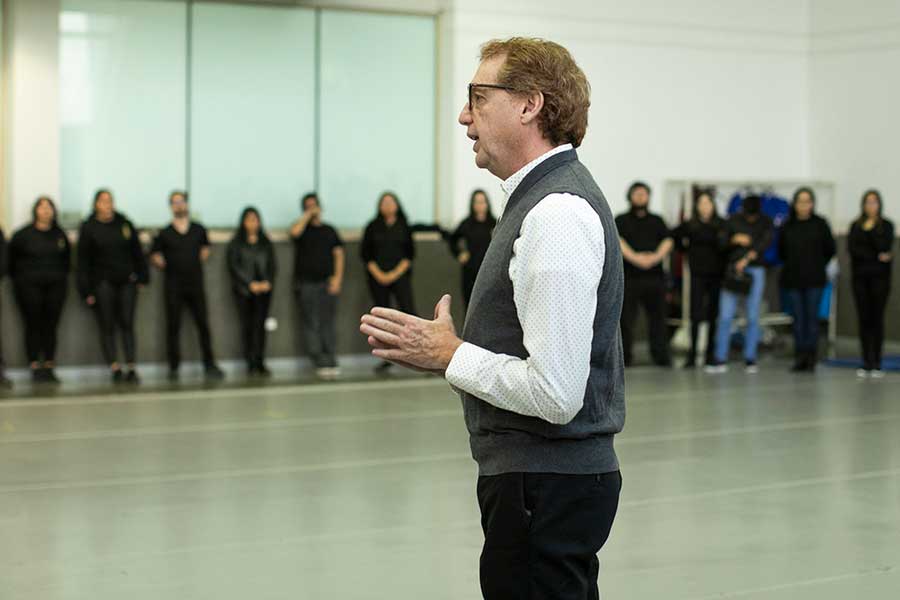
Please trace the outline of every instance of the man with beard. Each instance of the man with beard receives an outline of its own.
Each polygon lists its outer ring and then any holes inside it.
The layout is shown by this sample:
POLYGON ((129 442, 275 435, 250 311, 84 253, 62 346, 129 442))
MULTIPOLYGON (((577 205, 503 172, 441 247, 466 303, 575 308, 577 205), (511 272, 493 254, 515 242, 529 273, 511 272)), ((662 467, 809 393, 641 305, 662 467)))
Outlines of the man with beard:
POLYGON ((208 320, 203 271, 203 264, 209 259, 210 247, 206 229, 200 224, 190 220, 188 194, 184 191, 173 191, 168 198, 173 217, 171 224, 159 232, 153 243, 151 251, 151 262, 159 269, 165 272, 165 300, 167 324, 167 351, 170 381, 177 381, 179 377, 180 358, 180 346, 179 342, 181 315, 185 304, 190 311, 197 327, 206 379, 216 381, 224 378, 224 374, 214 361, 208 320))
POLYGON ((666 313, 666 282, 662 262, 673 248, 673 241, 670 233, 662 218, 649 212, 650 188, 645 182, 635 182, 630 187, 627 195, 631 210, 616 217, 616 221, 624 263, 625 288, 621 324, 625 365, 629 366, 632 362, 633 327, 640 306, 644 306, 647 316, 650 351, 653 362, 658 366, 669 367, 671 363, 668 336, 665 323, 666 313))

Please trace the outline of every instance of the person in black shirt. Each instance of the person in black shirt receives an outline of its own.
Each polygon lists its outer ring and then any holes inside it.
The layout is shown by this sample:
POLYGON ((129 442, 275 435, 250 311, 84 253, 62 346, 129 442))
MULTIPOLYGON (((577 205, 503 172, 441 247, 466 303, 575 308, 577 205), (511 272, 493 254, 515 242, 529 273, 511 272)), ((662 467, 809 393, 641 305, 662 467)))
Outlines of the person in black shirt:
POLYGON ((294 264, 294 282, 303 325, 303 336, 305 348, 320 377, 327 378, 336 377, 339 373, 336 357, 336 338, 335 321, 337 298, 341 291, 345 262, 343 243, 334 228, 322 222, 320 200, 314 192, 304 196, 301 202, 303 214, 290 228, 290 234, 294 242, 295 253, 294 264))
POLYGON ((673 234, 676 246, 687 254, 690 271, 690 298, 691 344, 685 368, 695 368, 700 324, 705 321, 708 325, 708 331, 705 362, 708 364, 714 361, 714 344, 721 286, 725 265, 724 249, 727 243, 725 221, 718 216, 712 196, 704 191, 695 200, 691 218, 677 227, 673 234))
POLYGON ((204 283, 203 264, 209 259, 210 247, 206 229, 200 224, 192 221, 190 217, 187 191, 173 191, 168 198, 173 217, 172 223, 158 233, 152 244, 150 259, 154 266, 165 272, 165 301, 167 324, 167 350, 169 366, 169 380, 177 381, 180 363, 180 336, 181 314, 186 304, 191 313, 197 328, 204 366, 205 377, 209 380, 220 380, 224 378, 224 374, 215 363, 213 355, 204 283))
POLYGON ((716 329, 715 362, 706 365, 706 372, 712 374, 725 373, 728 368, 726 363, 730 346, 733 320, 736 315, 739 304, 744 303, 747 323, 744 347, 745 373, 754 374, 758 372, 757 359, 758 345, 761 333, 759 322, 762 299, 765 290, 766 274, 765 251, 771 244, 774 232, 772 220, 761 212, 761 197, 749 196, 743 200, 740 212, 731 216, 727 222, 728 258, 720 301, 719 318, 716 329))
POLYGON ((108 190, 102 189, 95 193, 92 215, 81 225, 77 250, 77 281, 80 294, 96 314, 100 331, 103 356, 110 368, 113 381, 137 384, 139 380, 136 370, 136 349, 134 324, 138 287, 148 283, 149 275, 147 263, 137 230, 125 216, 115 211, 113 196, 108 190), (116 330, 120 331, 128 373, 124 374, 117 357, 116 330))
POLYGON ((25 321, 25 346, 33 381, 37 383, 59 383, 54 371, 57 340, 57 331, 67 292, 71 255, 69 240, 56 221, 57 209, 50 197, 43 196, 37 199, 32 211, 32 223, 18 230, 12 238, 9 248, 9 264, 17 303, 25 321))
MULTIPOLYGON (((411 277, 414 246, 411 231, 404 212, 396 195, 390 192, 384 192, 379 199, 377 216, 365 228, 361 248, 361 258, 367 269, 368 286, 375 306, 390 307, 391 296, 396 300, 398 309, 409 314, 415 314, 411 277)), ((381 373, 391 368, 391 363, 383 362, 377 369, 381 373)))
POLYGON ((814 212, 815 194, 811 188, 803 187, 795 192, 789 217, 782 228, 778 242, 779 253, 783 261, 783 267, 780 274, 780 285, 790 298, 794 316, 795 361, 791 371, 796 372, 814 372, 817 359, 819 324, 818 313, 827 279, 826 267, 836 252, 836 245, 828 222, 814 212))
MULTIPOLYGON (((0 282, 5 275, 7 267, 6 248, 6 240, 1 228, 0 231, 0 282)), ((5 376, 5 366, 2 357, 2 336, 0 336, 0 387, 8 389, 12 387, 12 382, 5 376)))
POLYGON ((883 205, 880 193, 876 190, 868 190, 863 194, 861 216, 852 224, 848 239, 848 247, 851 258, 853 291, 859 319, 859 335, 862 349, 863 367, 856 373, 861 377, 884 377, 881 368, 884 337, 884 321, 886 308, 891 286, 891 270, 895 230, 893 223, 882 216, 883 205))
POLYGON ((263 229, 259 212, 253 207, 247 207, 242 212, 238 228, 227 249, 227 263, 232 282, 232 286, 241 324, 243 347, 249 375, 270 376, 271 374, 264 362, 266 335, 265 323, 268 318, 276 269, 274 247, 263 229))
POLYGON ((486 254, 497 219, 493 216, 487 194, 482 189, 477 189, 471 194, 469 216, 460 224, 449 239, 450 248, 452 252, 462 266, 462 286, 464 303, 468 307, 477 274, 486 254))
POLYGON ((665 323, 666 313, 666 282, 662 262, 673 248, 673 241, 669 231, 662 218, 648 211, 651 189, 645 182, 635 182, 630 186, 627 195, 631 210, 615 218, 624 260, 625 296, 621 318, 624 358, 626 366, 632 365, 633 328, 639 306, 643 305, 647 315, 651 356, 656 365, 666 367, 671 366, 668 336, 665 323))

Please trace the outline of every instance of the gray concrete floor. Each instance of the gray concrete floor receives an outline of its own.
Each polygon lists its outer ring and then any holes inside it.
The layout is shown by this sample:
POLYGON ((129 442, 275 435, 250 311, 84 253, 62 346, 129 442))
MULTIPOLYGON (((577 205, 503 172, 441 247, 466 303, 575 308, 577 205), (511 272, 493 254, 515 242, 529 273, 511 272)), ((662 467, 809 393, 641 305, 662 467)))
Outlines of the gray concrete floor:
MULTIPOLYGON (((134 394, 12 399, 0 402, 0 599, 109 599, 478 599, 477 565, 481 536, 474 494, 475 465, 470 461, 459 402, 440 380, 403 380, 237 389, 138 392, 134 394)), ((873 382, 855 380, 852 371, 822 369, 817 376, 791 377, 782 363, 769 363, 754 377, 735 369, 723 376, 640 368, 628 371, 628 422, 618 444, 625 482, 621 507, 610 542, 601 554, 601 589, 605 599, 894 599, 900 590, 900 375, 873 382)))

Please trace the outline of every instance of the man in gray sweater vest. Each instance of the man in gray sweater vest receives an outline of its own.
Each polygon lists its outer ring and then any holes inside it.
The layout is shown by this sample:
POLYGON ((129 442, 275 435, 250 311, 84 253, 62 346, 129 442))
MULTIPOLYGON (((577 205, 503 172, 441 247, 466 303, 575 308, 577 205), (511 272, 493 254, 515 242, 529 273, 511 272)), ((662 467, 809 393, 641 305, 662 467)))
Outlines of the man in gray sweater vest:
POLYGON ((516 38, 486 43, 459 120, 473 141, 476 164, 502 179, 507 200, 474 287, 462 336, 458 337, 450 316, 450 296, 441 298, 430 321, 378 306, 362 318, 361 328, 378 357, 413 368, 442 374, 461 396, 472 453, 479 466, 478 496, 485 539, 481 560, 481 586, 485 599, 597 599, 598 553, 610 534, 622 483, 612 439, 622 429, 625 418, 623 356, 619 322, 624 291, 622 259, 616 226, 605 198, 575 152, 586 132, 590 90, 587 80, 567 50, 554 43, 536 39, 516 38))

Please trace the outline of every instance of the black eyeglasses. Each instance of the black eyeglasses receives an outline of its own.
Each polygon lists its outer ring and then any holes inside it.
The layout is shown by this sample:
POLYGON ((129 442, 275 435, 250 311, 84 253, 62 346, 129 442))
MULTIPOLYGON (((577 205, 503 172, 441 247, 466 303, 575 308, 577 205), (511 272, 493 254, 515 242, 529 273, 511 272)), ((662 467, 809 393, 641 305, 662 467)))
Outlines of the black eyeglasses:
POLYGON ((498 84, 478 83, 469 83, 468 86, 468 108, 471 110, 473 106, 472 96, 472 92, 474 88, 482 88, 499 89, 509 91, 517 91, 516 88, 511 87, 498 84))

